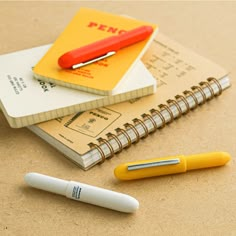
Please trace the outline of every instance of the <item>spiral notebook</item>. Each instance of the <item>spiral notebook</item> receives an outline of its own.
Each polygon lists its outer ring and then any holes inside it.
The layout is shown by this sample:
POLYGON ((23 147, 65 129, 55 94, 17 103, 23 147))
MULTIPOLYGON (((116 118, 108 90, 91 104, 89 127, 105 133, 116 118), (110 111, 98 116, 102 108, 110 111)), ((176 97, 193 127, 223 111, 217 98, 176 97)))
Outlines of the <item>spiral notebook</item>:
POLYGON ((146 67, 158 81, 158 86, 156 94, 122 103, 75 114, 39 124, 31 126, 28 128, 59 150, 67 157, 86 170, 98 163, 102 163, 107 159, 119 153, 125 148, 129 147, 143 139, 156 130, 162 128, 166 125, 182 115, 187 113, 217 96, 221 95, 224 90, 230 86, 230 81, 225 70, 219 66, 187 49, 164 35, 159 33, 153 42, 150 48, 142 59, 146 67))

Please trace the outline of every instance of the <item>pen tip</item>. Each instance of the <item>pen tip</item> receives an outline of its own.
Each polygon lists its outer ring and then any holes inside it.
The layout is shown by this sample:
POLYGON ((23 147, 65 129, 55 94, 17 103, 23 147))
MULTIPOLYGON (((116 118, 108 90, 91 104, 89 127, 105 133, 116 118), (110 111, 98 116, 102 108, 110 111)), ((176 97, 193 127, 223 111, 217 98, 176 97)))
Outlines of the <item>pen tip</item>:
POLYGON ((153 27, 151 26, 145 26, 146 28, 146 30, 150 35, 153 31, 153 27))
POLYGON ((35 173, 27 173, 26 175, 25 173, 24 179, 27 184, 31 186, 32 186, 32 180, 33 180, 35 175, 38 175, 35 173))
POLYGON ((58 64, 61 68, 68 69, 72 67, 72 62, 71 64, 72 57, 70 53, 70 52, 63 54, 60 58, 59 56, 58 63, 58 64))
POLYGON ((231 157, 229 153, 225 152, 221 152, 221 156, 222 160, 223 163, 221 164, 225 164, 231 160, 231 157))
POLYGON ((123 207, 122 212, 130 213, 134 213, 135 211, 139 209, 139 201, 133 197, 129 196, 127 197, 126 198, 126 202, 125 202, 123 207))

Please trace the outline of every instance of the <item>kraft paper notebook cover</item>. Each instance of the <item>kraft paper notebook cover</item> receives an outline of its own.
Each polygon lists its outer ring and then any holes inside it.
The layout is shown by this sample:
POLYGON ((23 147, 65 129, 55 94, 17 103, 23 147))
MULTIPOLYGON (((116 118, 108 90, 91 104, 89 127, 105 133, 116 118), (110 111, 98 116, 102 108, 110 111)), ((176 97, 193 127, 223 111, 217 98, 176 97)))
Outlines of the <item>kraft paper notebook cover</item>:
POLYGON ((79 113, 70 116, 28 127, 34 132, 63 153, 70 159, 86 170, 97 163, 103 162, 106 158, 110 157, 135 143, 157 129, 163 127, 177 118, 220 94, 231 85, 226 71, 217 65, 185 48, 162 34, 158 34, 151 46, 149 50, 142 59, 146 66, 158 81, 158 85, 157 92, 153 95, 119 104, 79 113))
POLYGON ((141 57, 145 52, 157 32, 157 28, 155 25, 145 22, 125 17, 86 8, 81 8, 62 33, 56 40, 53 45, 43 57, 36 65, 33 70, 36 78, 46 81, 96 94, 105 95, 111 95, 114 93, 114 89, 119 87, 125 79, 126 75, 133 66, 141 57), (58 64, 58 58, 65 53, 105 38, 121 34, 122 32, 130 30, 143 25, 147 25, 152 26, 154 30, 152 34, 146 39, 137 43, 117 51, 115 55, 105 59, 77 69, 61 69, 58 64))
POLYGON ((17 128, 30 125, 63 116, 72 114, 76 112, 92 109, 99 107, 117 103, 154 93, 156 90, 156 81, 151 74, 145 67, 141 61, 138 61, 131 71, 127 74, 127 78, 119 88, 114 91, 114 95, 110 96, 104 96, 92 94, 64 87, 38 80, 33 79, 32 67, 36 64, 39 59, 48 49, 51 45, 47 45, 7 54, 3 55, 0 55, 0 105, 11 127, 17 128))

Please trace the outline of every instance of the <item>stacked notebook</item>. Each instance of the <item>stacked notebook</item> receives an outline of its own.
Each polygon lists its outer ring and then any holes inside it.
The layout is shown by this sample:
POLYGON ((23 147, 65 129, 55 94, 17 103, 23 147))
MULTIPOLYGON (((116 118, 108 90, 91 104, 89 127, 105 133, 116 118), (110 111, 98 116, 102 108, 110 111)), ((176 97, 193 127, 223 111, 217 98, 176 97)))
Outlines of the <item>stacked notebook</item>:
POLYGON ((107 13, 85 8, 81 8, 55 42, 51 45, 47 45, 22 51, 0 56, 0 64, 1 68, 0 73, 1 77, 0 81, 1 107, 11 127, 16 128, 22 127, 83 111, 113 104, 144 96, 155 93, 156 89, 156 81, 140 60, 141 56, 144 54, 157 32, 157 26, 149 23, 107 13), (144 25, 152 28, 153 32, 148 37, 141 41, 120 50, 113 56, 96 62, 78 69, 62 68, 58 65, 58 60, 64 53, 91 43, 104 39, 113 37, 113 42, 119 34, 124 36, 125 32, 144 25))
POLYGON ((161 33, 156 34, 157 27, 152 24, 89 9, 81 9, 56 42, 52 45, 48 45, 0 56, 0 105, 11 127, 27 127, 60 151, 67 157, 85 170, 119 153, 124 149, 146 137, 153 132, 217 96, 231 85, 226 71, 219 66, 187 49, 161 33), (152 26, 154 30, 153 34, 145 40, 120 50, 117 54, 78 69, 62 69, 57 65, 57 60, 63 52, 74 48, 76 44, 69 39, 76 37, 79 31, 87 33, 80 34, 81 40, 77 43, 82 45, 95 39, 101 39, 106 37, 110 34, 116 34, 122 30, 129 30, 144 24, 152 26), (91 79, 100 81, 91 87, 91 79), (108 82, 114 78, 113 84, 108 82), (110 86, 102 87, 103 83, 110 86), (89 34, 93 38, 88 38, 89 34))
MULTIPOLYGON (((86 8, 82 8, 75 16, 45 55, 36 65, 33 70, 35 77, 44 81, 51 82, 68 87, 78 89, 84 91, 101 95, 113 95, 115 90, 119 87, 129 74, 129 72, 145 52, 149 46, 157 32, 157 27, 156 25, 134 19, 102 12, 86 8), (99 60, 86 66, 76 69, 71 69, 70 66, 74 68, 75 64, 70 65, 70 59, 83 57, 84 64, 89 60, 94 60, 93 56, 86 58, 85 55, 81 55, 83 52, 91 54, 102 51, 103 46, 108 47, 106 53, 115 53, 115 56, 107 57, 103 60, 99 60), (136 43, 129 44, 130 40, 141 38, 144 36, 143 40, 136 43), (135 32, 127 37, 125 35, 126 33, 137 29, 137 35, 135 32), (77 52, 70 52, 83 47, 84 50, 77 52), (64 67, 64 69, 58 68, 58 63, 64 67), (99 42, 100 40, 105 40, 101 45, 99 42), (92 47, 90 43, 95 43, 92 47), (147 31, 151 28, 152 32, 147 31), (62 57, 65 53, 67 55, 62 57), (121 47, 126 45, 126 47, 121 47)), ((100 57, 106 54, 101 53, 100 57)))

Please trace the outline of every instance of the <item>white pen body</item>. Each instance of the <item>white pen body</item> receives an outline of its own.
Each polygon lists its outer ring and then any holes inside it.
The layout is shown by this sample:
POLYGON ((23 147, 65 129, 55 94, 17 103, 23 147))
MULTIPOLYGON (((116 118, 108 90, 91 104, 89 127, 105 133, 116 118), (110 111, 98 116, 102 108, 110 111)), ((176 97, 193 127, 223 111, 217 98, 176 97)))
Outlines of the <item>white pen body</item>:
POLYGON ((97 187, 77 182, 71 181, 69 181, 66 191, 66 196, 69 198, 80 201, 88 203, 107 208, 119 211, 124 212, 130 213, 135 211, 138 207, 139 205, 138 201, 134 198, 128 195, 112 191, 97 187))
POLYGON ((36 173, 28 173, 25 177, 25 181, 31 186, 39 189, 63 195, 71 199, 111 209, 116 210, 122 212, 131 213, 138 209, 140 203, 136 199, 128 195, 101 188, 85 184, 79 182, 62 180, 57 178, 52 177, 36 173))

